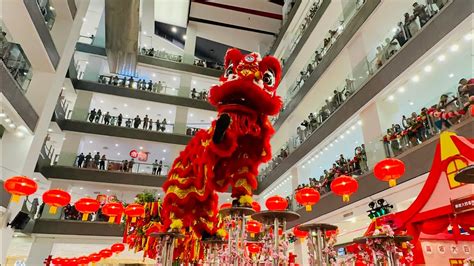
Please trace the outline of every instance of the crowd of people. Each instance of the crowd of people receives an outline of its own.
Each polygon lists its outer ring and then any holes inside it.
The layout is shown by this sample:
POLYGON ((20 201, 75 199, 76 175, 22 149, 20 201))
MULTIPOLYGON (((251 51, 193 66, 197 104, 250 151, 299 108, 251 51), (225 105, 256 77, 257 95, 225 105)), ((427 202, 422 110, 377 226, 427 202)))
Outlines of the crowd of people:
POLYGON ((110 115, 110 112, 103 113, 101 109, 96 110, 94 107, 89 113, 87 120, 92 123, 101 123, 105 125, 117 126, 121 127, 123 125, 128 128, 131 128, 147 130, 154 130, 161 132, 165 132, 166 128, 169 125, 165 117, 161 120, 157 119, 154 121, 146 115, 142 118, 138 115, 134 118, 124 118, 121 113, 117 116, 110 115))
POLYGON ((404 19, 397 24, 392 38, 386 38, 383 43, 376 48, 376 54, 375 67, 379 68, 387 61, 411 38, 416 35, 423 26, 441 9, 442 9, 448 0, 440 0, 436 1, 430 0, 427 5, 419 4, 418 2, 414 2, 412 6, 413 7, 412 14, 408 13, 408 12, 404 14, 404 19))
POLYGON ((393 157, 398 155, 407 149, 417 145, 436 135, 443 130, 449 128, 463 120, 467 115, 469 106, 472 105, 469 98, 474 97, 474 79, 468 80, 464 78, 459 81, 457 95, 442 94, 438 103, 429 107, 425 107, 421 108, 420 112, 413 112, 407 116, 403 115, 400 123, 396 123, 386 130, 386 135, 383 136, 384 149, 387 157, 393 157))
POLYGON ((368 172, 367 156, 364 143, 354 149, 354 155, 344 157, 344 155, 340 154, 339 158, 333 163, 331 168, 324 170, 322 175, 320 175, 319 179, 315 178, 309 178, 309 183, 305 184, 300 184, 295 191, 296 192, 300 189, 307 187, 310 187, 318 190, 321 195, 326 193, 330 191, 330 185, 333 180, 339 176, 342 175, 359 176, 364 173, 368 172))
MULTIPOLYGON (((95 169, 107 171, 133 172, 133 168, 135 164, 134 157, 129 160, 108 160, 105 154, 100 155, 100 152, 96 152, 93 156, 90 151, 86 156, 84 153, 80 153, 76 158, 75 162, 75 166, 80 168, 95 169)), ((151 165, 152 169, 151 174, 154 175, 162 175, 163 169, 163 161, 156 159, 151 165)))
MULTIPOLYGON (((177 62, 182 63, 183 61, 183 56, 169 53, 163 50, 155 50, 154 48, 150 48, 142 47, 140 50, 140 54, 143 55, 160 58, 161 59, 177 62)), ((213 62, 200 59, 195 59, 193 63, 194 65, 202 67, 215 69, 222 70, 224 66, 216 62, 213 62)))

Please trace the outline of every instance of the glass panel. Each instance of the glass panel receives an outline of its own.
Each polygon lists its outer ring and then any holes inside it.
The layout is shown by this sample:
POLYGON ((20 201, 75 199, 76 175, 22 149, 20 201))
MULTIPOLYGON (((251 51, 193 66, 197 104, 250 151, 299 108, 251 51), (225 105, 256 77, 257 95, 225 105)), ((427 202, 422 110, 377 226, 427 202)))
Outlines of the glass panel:
POLYGON ((36 1, 41 12, 45 21, 46 25, 48 26, 49 30, 51 30, 54 24, 56 16, 56 13, 54 7, 50 5, 50 4, 49 0, 36 0, 36 1))
POLYGON ((27 93, 26 92, 31 81, 33 72, 32 71, 31 65, 21 47, 19 44, 8 42, 3 34, 0 37, 0 55, 3 62, 9 71, 12 76, 17 82, 23 93, 27 93))
MULTIPOLYGON (((168 52, 164 50, 156 50, 152 48, 147 49, 145 45, 144 47, 141 47, 140 52, 139 50, 140 55, 155 57, 160 59, 181 63, 183 63, 183 57, 182 55, 174 54, 168 52)), ((203 59, 196 58, 195 57, 193 65, 206 68, 210 68, 219 70, 223 70, 223 65, 219 63, 210 61, 203 60, 203 59)))

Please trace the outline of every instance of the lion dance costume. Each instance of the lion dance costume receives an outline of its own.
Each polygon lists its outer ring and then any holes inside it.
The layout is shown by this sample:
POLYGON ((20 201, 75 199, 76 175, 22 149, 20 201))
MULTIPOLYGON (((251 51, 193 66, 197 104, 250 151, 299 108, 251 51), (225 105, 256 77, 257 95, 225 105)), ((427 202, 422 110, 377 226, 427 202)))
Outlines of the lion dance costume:
POLYGON ((244 55, 237 49, 229 49, 225 56, 225 72, 220 78, 220 84, 211 87, 209 101, 217 108, 218 116, 209 129, 199 131, 175 160, 169 173, 168 178, 163 187, 166 193, 163 203, 162 212, 165 228, 178 231, 186 229, 193 232, 198 236, 216 234, 217 228, 218 197, 216 192, 225 192, 232 186, 232 196, 240 206, 250 206, 253 192, 257 187, 258 165, 271 159, 270 139, 274 132, 268 116, 277 114, 281 110, 282 102, 276 92, 281 76, 281 67, 279 61, 270 55, 262 58, 256 52, 244 55))

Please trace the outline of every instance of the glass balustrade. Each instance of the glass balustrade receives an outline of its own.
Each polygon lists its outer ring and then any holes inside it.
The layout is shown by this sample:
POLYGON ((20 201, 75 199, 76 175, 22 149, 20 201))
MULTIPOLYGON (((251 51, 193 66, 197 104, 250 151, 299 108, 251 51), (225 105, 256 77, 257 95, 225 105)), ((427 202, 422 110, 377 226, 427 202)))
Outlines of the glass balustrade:
MULTIPOLYGON (((157 58, 169 61, 180 63, 184 63, 183 60, 183 55, 176 54, 170 53, 164 50, 156 50, 152 48, 141 47, 139 51, 140 55, 148 56, 157 58)), ((223 65, 219 63, 195 58, 193 64, 193 65, 201 67, 215 69, 219 70, 223 70, 223 65)))
POLYGON ((50 30, 51 30, 55 22, 56 14, 54 7, 50 5, 50 4, 49 0, 36 0, 37 3, 46 24, 49 29, 50 30))
POLYGON ((7 41, 6 37, 3 34, 0 38, 0 57, 12 76, 16 81, 24 94, 27 91, 32 78, 33 73, 31 65, 23 50, 19 44, 14 43, 7 41))

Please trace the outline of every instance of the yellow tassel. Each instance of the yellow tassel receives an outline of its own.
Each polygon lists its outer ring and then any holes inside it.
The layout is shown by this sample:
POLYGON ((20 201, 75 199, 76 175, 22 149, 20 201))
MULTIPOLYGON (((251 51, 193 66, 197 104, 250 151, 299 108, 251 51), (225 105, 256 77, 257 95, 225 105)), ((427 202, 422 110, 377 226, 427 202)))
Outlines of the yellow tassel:
POLYGON ((311 212, 312 210, 312 206, 310 205, 306 205, 305 207, 307 212, 311 212))
POLYGON ((392 187, 396 186, 397 182, 396 179, 390 179, 389 182, 389 187, 392 187))
POLYGON ((132 217, 131 222, 134 223, 136 222, 136 217, 132 217))
POLYGON ((146 242, 145 246, 144 251, 147 251, 149 247, 149 237, 146 238, 146 242))
POLYGON ((180 230, 183 226, 183 224, 182 220, 178 219, 172 219, 172 222, 170 226, 171 229, 176 229, 180 230))
POLYGON ((402 243, 402 248, 405 249, 407 248, 407 243, 405 242, 402 243))
POLYGON ((349 202, 350 198, 350 196, 345 194, 344 196, 343 194, 342 200, 343 198, 343 202, 349 202))
POLYGON ((56 214, 57 210, 57 207, 55 206, 50 206, 49 213, 52 214, 56 214))
POLYGON ((303 244, 305 239, 306 238, 299 238, 300 243, 303 244))
POLYGON ((87 221, 88 219, 89 214, 88 213, 84 213, 82 217, 82 221, 87 221))
POLYGON ((116 216, 110 216, 108 222, 110 223, 114 223, 115 217, 116 216))
POLYGON ((20 199, 20 195, 14 194, 12 194, 11 198, 11 202, 18 203, 20 199))
POLYGON ((255 237, 255 233, 250 233, 250 235, 253 239, 255 237))
POLYGON ((245 196, 241 196, 239 199, 239 203, 243 205, 247 205, 248 203, 248 205, 252 204, 253 200, 251 196, 249 195, 243 195, 245 196))

